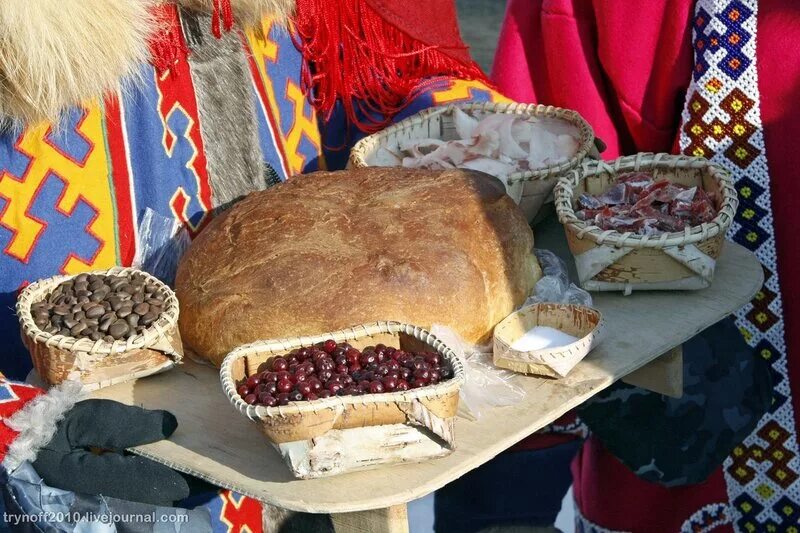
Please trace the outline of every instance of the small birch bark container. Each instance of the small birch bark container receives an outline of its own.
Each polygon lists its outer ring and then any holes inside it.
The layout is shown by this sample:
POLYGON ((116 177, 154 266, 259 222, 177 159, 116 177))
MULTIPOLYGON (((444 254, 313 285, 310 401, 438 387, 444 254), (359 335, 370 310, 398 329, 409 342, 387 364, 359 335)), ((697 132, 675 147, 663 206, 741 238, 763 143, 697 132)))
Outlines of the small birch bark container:
POLYGON ((454 420, 457 411, 460 389, 465 379, 462 363, 451 349, 427 331, 419 327, 397 322, 378 322, 314 336, 256 342, 236 348, 223 361, 220 371, 222 388, 237 411, 256 423, 263 434, 281 454, 295 476, 303 479, 324 477, 388 464, 426 460, 450 454, 455 447, 454 420), (247 404, 237 392, 237 382, 256 372, 259 365, 294 349, 313 345, 328 339, 349 343, 359 349, 379 343, 409 351, 436 351, 452 366, 454 377, 434 385, 406 391, 356 396, 335 396, 312 401, 292 402, 285 406, 267 407, 247 404))
POLYGON ((530 171, 511 173, 505 180, 507 193, 519 204, 529 221, 533 220, 541 207, 550 195, 559 176, 578 166, 587 157, 599 157, 598 146, 602 146, 601 142, 595 139, 593 129, 577 112, 551 106, 509 103, 487 103, 453 104, 428 109, 390 126, 357 142, 350 154, 350 165, 357 168, 373 166, 395 166, 397 163, 385 157, 381 147, 397 153, 400 143, 413 139, 425 139, 432 138, 446 141, 459 139, 453 119, 454 109, 458 108, 469 114, 482 114, 501 113, 533 118, 554 118, 564 120, 577 128, 579 133, 579 148, 574 157, 562 163, 530 171))
POLYGON ((588 161, 558 181, 555 190, 555 202, 559 219, 564 226, 569 247, 575 259, 580 285, 589 291, 624 291, 627 295, 633 290, 694 290, 708 287, 713 279, 716 260, 720 255, 727 231, 731 224, 738 205, 738 199, 732 181, 725 169, 702 158, 664 154, 642 153, 609 161, 588 161), (619 175, 635 171, 650 172, 657 180, 662 178, 691 187, 701 187, 710 195, 717 211, 716 217, 710 222, 696 226, 686 227, 685 231, 647 235, 605 230, 576 218, 575 205, 581 193, 599 195, 614 183, 619 175))
POLYGON ((572 304, 538 303, 519 310, 510 315, 495 327, 494 334, 493 359, 495 366, 521 373, 553 377, 564 377, 599 343, 604 327, 604 323, 601 313, 593 308, 572 304), (515 342, 536 326, 547 326, 558 330, 577 338, 576 342, 563 346, 522 352, 511 347, 515 342))
POLYGON ((42 380, 50 385, 58 384, 68 379, 80 381, 83 385, 83 389, 89 391, 165 371, 179 363, 183 356, 183 349, 177 324, 179 312, 178 300, 173 291, 159 280, 145 272, 130 268, 115 267, 109 270, 94 271, 87 274, 116 276, 137 272, 145 276, 148 281, 156 285, 164 298, 165 308, 159 318, 140 334, 125 340, 118 340, 112 343, 102 340, 96 341, 86 338, 77 338, 47 333, 35 325, 31 312, 31 306, 43 300, 61 283, 76 276, 57 276, 38 281, 26 287, 19 296, 16 306, 16 310, 21 327, 23 342, 31 354, 33 365, 42 380))

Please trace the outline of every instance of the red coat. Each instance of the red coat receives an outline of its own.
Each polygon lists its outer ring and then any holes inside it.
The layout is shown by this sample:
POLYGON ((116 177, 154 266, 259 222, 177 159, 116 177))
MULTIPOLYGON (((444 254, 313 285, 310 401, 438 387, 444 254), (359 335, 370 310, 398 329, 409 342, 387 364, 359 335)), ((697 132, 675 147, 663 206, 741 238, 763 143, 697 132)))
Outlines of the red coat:
MULTIPOLYGON (((800 224, 800 216, 793 203, 800 193, 800 182, 796 178, 796 148, 791 147, 800 134, 800 7, 795 0, 716 0, 652 0, 645 2, 602 0, 510 0, 492 76, 502 91, 514 100, 552 104, 578 110, 607 144, 606 159, 641 151, 693 151, 699 146, 678 144, 682 129, 686 140, 694 134, 681 115, 694 72, 706 91, 724 91, 758 77, 757 90, 761 95, 751 111, 745 102, 744 127, 757 126, 740 134, 723 133, 722 146, 713 145, 718 161, 731 144, 747 158, 763 132, 764 148, 757 151, 766 157, 771 197, 759 223, 767 240, 773 224, 782 307, 771 290, 764 290, 751 318, 764 324, 761 334, 777 351, 753 340, 762 356, 771 358, 777 375, 790 378, 779 382, 778 394, 792 397, 787 406, 776 426, 790 434, 777 448, 783 459, 762 459, 747 454, 775 451, 769 442, 743 449, 749 465, 758 464, 758 473, 750 482, 736 482, 738 462, 732 459, 703 485, 671 490, 641 482, 591 438, 573 465, 575 497, 583 517, 607 529, 633 531, 678 531, 685 527, 713 529, 723 509, 737 523, 737 529, 766 532, 769 524, 796 524, 800 513, 800 465, 796 459, 800 408, 800 299, 800 249, 792 241, 792 230, 800 224), (709 67, 732 73, 729 86, 715 86, 709 67), (715 18, 700 10, 727 5, 715 18), (744 70, 746 75, 736 78, 736 69, 744 70), (784 323, 772 326, 781 316, 784 323), (712 55, 709 45, 719 50, 712 55)), ((763 159, 752 166, 733 164, 731 154, 726 164, 741 173, 763 171, 763 159)), ((752 193, 740 183, 740 197, 752 193)), ((735 117, 730 114, 728 126, 734 126, 735 117)))

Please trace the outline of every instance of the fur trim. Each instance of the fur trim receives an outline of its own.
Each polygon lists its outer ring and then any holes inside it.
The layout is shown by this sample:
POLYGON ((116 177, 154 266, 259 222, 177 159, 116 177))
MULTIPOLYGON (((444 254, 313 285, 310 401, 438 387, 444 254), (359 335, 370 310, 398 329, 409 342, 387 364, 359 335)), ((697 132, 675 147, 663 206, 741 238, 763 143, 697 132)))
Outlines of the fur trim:
POLYGON ((137 67, 148 58, 148 41, 153 25, 147 10, 154 0, 0 0, 0 114, 28 124, 44 120, 56 120, 65 109, 118 88, 120 80, 137 72, 137 67))
MULTIPOLYGON (((289 20, 294 14, 296 0, 230 0, 236 23, 243 27, 252 27, 257 25, 264 16, 272 16, 278 24, 287 25, 289 20)), ((176 0, 177 3, 188 9, 211 13, 214 5, 214 0, 176 0)))
POLYGON ((7 426, 19 434, 9 447, 3 463, 8 471, 12 471, 24 461, 34 462, 39 450, 53 439, 57 429, 57 425, 80 398, 82 389, 81 384, 75 381, 66 381, 61 384, 53 387, 45 393, 31 400, 20 410, 4 421, 7 426))

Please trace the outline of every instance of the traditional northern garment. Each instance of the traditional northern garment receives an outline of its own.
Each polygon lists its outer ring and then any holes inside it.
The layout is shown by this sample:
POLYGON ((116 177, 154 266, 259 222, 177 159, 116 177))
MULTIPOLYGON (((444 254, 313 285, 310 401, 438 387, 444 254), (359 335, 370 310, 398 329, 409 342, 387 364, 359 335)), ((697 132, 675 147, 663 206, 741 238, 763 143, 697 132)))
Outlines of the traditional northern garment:
MULTIPOLYGON (((23 128, 4 122, 0 131, 0 338, 3 342, 0 369, 13 379, 24 379, 31 367, 13 310, 17 293, 28 283, 46 277, 129 264, 151 244, 141 222, 154 217, 181 225, 190 236, 196 234, 219 211, 249 192, 266 188, 306 171, 343 168, 353 143, 364 135, 340 103, 322 117, 309 100, 310 83, 302 77, 309 72, 298 35, 267 17, 246 28, 230 24, 225 12, 195 11, 164 3, 153 12, 159 29, 148 43, 152 62, 142 62, 118 90, 70 109, 57 124, 43 123, 23 128)), ((462 69, 455 67, 468 52, 458 38, 452 4, 436 0, 434 7, 446 16, 415 28, 421 35, 405 35, 405 46, 425 49, 430 56, 436 48, 456 60, 439 59, 430 69, 420 62, 413 64, 414 72, 435 71, 438 75, 419 80, 419 88, 409 91, 410 99, 389 106, 396 116, 370 118, 398 120, 431 106, 453 102, 505 100, 481 82, 455 78, 450 75, 463 71, 478 74, 471 63, 462 69), (443 23, 440 44, 434 28, 443 23)), ((213 531, 261 531, 266 518, 259 502, 228 491, 220 491, 201 504, 210 512, 213 531)), ((17 436, 5 423, 7 416, 22 407, 16 396, 30 389, 0 380, 0 408, 7 407, 0 425, 0 445, 8 445, 17 436)), ((15 115, 4 96, 10 89, 2 75, 9 62, 0 51, 0 115, 24 116, 41 112, 17 102, 15 115)), ((342 0, 342 4, 364 10, 368 3, 386 7, 387 23, 398 22, 405 2, 342 0)), ((233 15, 238 15, 237 7, 288 3, 283 0, 233 1, 233 15)), ((180 0, 184 6, 220 6, 226 0, 180 0)), ((45 98, 34 89, 22 93, 45 98)))
MULTIPOLYGON (((216 210, 245 194, 297 174, 324 168, 343 168, 351 145, 365 133, 349 125, 339 108, 323 123, 301 88, 303 60, 288 31, 268 20, 245 32, 231 30, 218 39, 211 34, 211 16, 170 8, 161 13, 192 51, 162 71, 149 64, 142 66, 137 83, 81 108, 74 108, 56 128, 48 124, 0 134, 0 337, 4 343, 0 366, 12 378, 23 379, 32 364, 21 342, 13 307, 17 292, 28 283, 49 276, 131 264, 140 246, 139 221, 148 209, 183 224, 192 234, 200 230, 216 210)), ((500 98, 480 82, 440 78, 425 81, 425 90, 416 93, 395 120, 432 106, 451 102, 500 98)))
POLYGON ((791 297, 800 291, 800 252, 791 239, 799 220, 795 203, 800 187, 794 176, 796 150, 790 146, 800 130, 800 110, 796 104, 800 95, 800 6, 790 0, 668 0, 627 4, 585 0, 579 2, 511 0, 493 75, 501 90, 516 100, 545 102, 579 110, 609 145, 605 158, 640 151, 674 151, 707 157, 731 170, 742 203, 728 237, 755 252, 765 269, 765 284, 754 300, 736 314, 738 327, 755 352, 770 363, 775 384, 772 408, 755 430, 705 483, 670 489, 642 481, 613 457, 595 437, 590 438, 573 464, 575 498, 579 512, 577 526, 580 531, 711 531, 780 532, 797 531, 800 520, 800 464, 797 441, 800 388, 800 301, 791 297))

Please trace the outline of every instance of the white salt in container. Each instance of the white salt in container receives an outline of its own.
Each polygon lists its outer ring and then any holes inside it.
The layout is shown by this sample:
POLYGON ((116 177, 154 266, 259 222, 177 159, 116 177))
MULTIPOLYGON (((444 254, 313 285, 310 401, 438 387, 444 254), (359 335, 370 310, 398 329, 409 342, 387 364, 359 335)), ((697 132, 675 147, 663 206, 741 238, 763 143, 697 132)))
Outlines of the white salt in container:
POLYGON ((521 373, 555 377, 563 377, 598 344, 604 325, 601 313, 593 308, 571 304, 539 303, 524 308, 511 314, 496 326, 494 333, 493 360, 496 366, 521 373))

